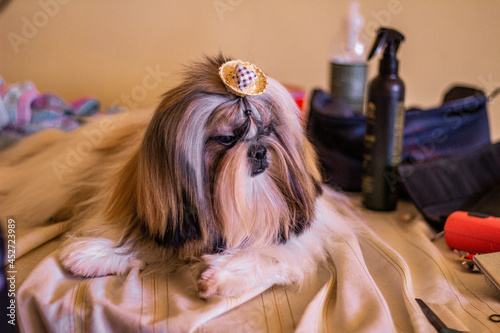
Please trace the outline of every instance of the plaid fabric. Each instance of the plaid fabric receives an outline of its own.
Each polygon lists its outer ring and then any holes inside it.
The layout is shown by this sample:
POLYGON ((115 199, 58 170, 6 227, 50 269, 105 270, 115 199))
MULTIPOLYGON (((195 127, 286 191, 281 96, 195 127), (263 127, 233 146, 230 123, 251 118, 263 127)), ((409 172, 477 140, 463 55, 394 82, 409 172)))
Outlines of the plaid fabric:
POLYGON ((236 70, 233 76, 234 82, 238 83, 238 87, 242 90, 244 90, 254 81, 257 76, 257 74, 251 70, 240 64, 236 67, 236 70))

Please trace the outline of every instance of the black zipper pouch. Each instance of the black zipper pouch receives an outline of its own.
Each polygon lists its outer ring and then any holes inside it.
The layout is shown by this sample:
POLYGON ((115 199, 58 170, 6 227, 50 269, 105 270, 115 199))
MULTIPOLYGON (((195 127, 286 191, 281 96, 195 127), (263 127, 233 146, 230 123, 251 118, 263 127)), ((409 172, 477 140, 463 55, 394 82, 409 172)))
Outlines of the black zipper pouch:
MULTIPOLYGON (((429 109, 412 108, 406 111, 403 147, 403 164, 408 165, 432 160, 446 156, 473 151, 491 143, 487 110, 487 98, 481 90, 467 87, 455 86, 445 93, 442 104, 438 107, 429 109)), ((324 182, 346 191, 360 191, 364 147, 365 117, 354 113, 342 100, 334 98, 322 90, 314 90, 311 96, 309 112, 306 127, 309 138, 316 148, 321 166, 324 182)), ((396 186, 401 182, 397 177, 389 180, 396 186)))
POLYGON ((500 217, 500 143, 487 145, 476 151, 461 153, 431 161, 415 164, 402 165, 398 167, 399 179, 403 184, 410 197, 427 221, 437 230, 442 230, 447 217, 456 210, 472 211, 500 217))

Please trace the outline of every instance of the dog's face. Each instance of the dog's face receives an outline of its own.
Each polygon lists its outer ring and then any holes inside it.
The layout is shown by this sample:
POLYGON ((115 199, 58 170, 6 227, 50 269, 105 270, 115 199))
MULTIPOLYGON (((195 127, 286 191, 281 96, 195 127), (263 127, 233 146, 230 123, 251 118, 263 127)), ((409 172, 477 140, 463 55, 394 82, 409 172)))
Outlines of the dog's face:
MULTIPOLYGON (((285 241, 293 235, 301 233, 314 219, 315 199, 320 190, 320 178, 313 149, 304 135, 299 119, 299 110, 288 92, 278 83, 271 79, 265 92, 257 96, 239 97, 227 91, 218 74, 218 68, 228 60, 221 56, 191 65, 186 72, 183 84, 165 94, 147 130, 139 152, 123 171, 121 177, 128 180, 117 192, 130 188, 131 195, 115 194, 115 200, 132 201, 134 208, 131 229, 140 224, 159 245, 185 250, 187 256, 230 248, 265 245, 285 241)), ((115 211, 127 207, 115 204, 115 211)))

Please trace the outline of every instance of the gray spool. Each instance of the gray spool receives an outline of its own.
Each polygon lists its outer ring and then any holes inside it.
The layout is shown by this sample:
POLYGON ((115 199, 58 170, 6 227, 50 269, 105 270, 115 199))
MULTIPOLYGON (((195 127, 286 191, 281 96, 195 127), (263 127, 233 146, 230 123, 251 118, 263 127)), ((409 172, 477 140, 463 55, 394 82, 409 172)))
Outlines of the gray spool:
POLYGON ((365 93, 367 74, 367 63, 356 63, 346 64, 330 62, 330 92, 333 98, 339 98, 341 99, 351 106, 354 111, 359 114, 363 114, 363 110, 365 97, 365 93))

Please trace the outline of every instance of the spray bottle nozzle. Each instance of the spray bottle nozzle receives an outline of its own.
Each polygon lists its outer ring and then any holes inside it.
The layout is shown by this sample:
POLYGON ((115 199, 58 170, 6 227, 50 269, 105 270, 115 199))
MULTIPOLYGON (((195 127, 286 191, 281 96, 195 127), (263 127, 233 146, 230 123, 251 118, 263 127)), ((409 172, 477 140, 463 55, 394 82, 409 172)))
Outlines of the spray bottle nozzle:
POLYGON ((389 55, 394 57, 398 49, 401 42, 404 41, 404 35, 398 31, 390 28, 380 27, 377 33, 377 38, 374 43, 370 52, 368 59, 369 60, 380 52, 383 47, 386 47, 384 55, 389 55))

